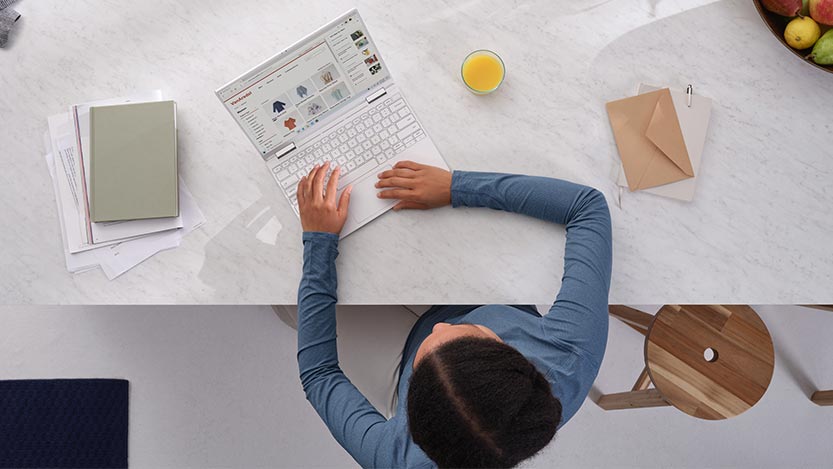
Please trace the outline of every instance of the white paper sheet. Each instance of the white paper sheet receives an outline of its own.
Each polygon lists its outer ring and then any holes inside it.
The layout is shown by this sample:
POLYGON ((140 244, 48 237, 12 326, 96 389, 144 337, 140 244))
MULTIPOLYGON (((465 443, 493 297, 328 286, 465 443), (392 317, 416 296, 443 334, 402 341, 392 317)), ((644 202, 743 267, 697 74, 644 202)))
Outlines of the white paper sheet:
MULTIPOLYGON (((58 213, 66 265, 69 272, 74 273, 82 272, 98 267, 99 263, 94 251, 90 251, 75 253, 70 252, 68 247, 67 224, 65 223, 66 215, 66 200, 63 200, 59 194, 58 178, 56 174, 56 165, 52 154, 48 153, 45 157, 46 159, 56 196, 56 202, 58 209, 58 213)), ((71 219, 75 214, 71 213, 69 218, 71 219)), ((74 212, 74 208, 69 208, 70 211, 74 212)))

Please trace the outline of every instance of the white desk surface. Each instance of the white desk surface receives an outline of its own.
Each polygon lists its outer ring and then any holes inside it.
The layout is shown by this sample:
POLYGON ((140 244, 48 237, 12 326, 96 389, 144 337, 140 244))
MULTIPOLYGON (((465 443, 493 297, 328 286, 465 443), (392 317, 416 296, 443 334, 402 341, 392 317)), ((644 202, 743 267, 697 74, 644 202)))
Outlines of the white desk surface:
MULTIPOLYGON (((67 2, 24 0, 15 7, 23 14, 9 48, 0 50, 0 265, 0 299, 5 303, 294 303, 301 270, 300 225, 254 149, 212 93, 214 89, 351 7, 357 5, 395 77, 452 168, 526 173, 559 177, 600 188, 612 207, 615 253, 610 303, 660 304, 670 302, 833 303, 833 76, 802 63, 771 36, 749 0, 530 2, 508 5, 504 1, 444 2, 301 2, 219 1, 67 2), (159 87, 178 102, 181 172, 209 221, 175 250, 161 253, 111 283, 98 271, 73 276, 65 271, 55 204, 41 144, 47 117, 70 104, 159 87), (603 103, 633 94, 638 82, 686 87, 715 100, 695 201, 688 204, 641 193, 625 194, 622 209, 616 207, 615 173, 618 157, 603 103), (502 56, 509 70, 503 87, 492 96, 480 97, 468 93, 458 78, 460 62, 471 49, 492 48, 502 56)), ((389 213, 341 242, 338 264, 340 302, 412 304, 487 302, 547 303, 555 297, 562 272, 564 228, 511 214, 450 208, 429 212, 389 213)))

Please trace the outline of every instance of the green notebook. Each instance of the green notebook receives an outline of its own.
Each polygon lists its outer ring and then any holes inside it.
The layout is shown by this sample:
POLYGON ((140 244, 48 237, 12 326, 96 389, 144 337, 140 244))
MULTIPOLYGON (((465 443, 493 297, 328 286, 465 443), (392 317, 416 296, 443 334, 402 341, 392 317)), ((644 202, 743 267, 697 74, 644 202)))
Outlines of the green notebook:
POLYGON ((176 109, 174 101, 164 101, 107 106, 90 107, 90 179, 91 219, 95 222, 171 217, 179 215, 177 166, 176 109))

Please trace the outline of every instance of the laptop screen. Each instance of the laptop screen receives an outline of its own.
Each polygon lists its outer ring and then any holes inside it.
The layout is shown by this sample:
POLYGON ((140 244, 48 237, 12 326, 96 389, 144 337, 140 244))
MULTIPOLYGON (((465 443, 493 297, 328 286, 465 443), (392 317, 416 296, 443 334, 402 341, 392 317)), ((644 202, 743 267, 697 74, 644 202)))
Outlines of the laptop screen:
POLYGON ((322 124, 331 113, 389 77, 388 71, 359 14, 354 11, 323 30, 236 80, 218 91, 218 96, 264 157, 281 148, 284 144, 322 124))

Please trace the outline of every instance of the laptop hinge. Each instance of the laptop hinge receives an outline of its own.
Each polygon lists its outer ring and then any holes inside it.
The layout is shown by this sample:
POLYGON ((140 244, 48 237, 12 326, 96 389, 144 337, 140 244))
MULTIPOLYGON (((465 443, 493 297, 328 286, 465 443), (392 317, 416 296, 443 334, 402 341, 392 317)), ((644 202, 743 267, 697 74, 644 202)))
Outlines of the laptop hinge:
POLYGON ((276 158, 279 159, 296 149, 296 145, 292 141, 291 143, 285 146, 279 150, 275 153, 276 158))
POLYGON ((383 88, 372 94, 366 98, 367 103, 369 104, 380 98, 386 94, 386 90, 387 89, 383 88))

